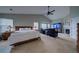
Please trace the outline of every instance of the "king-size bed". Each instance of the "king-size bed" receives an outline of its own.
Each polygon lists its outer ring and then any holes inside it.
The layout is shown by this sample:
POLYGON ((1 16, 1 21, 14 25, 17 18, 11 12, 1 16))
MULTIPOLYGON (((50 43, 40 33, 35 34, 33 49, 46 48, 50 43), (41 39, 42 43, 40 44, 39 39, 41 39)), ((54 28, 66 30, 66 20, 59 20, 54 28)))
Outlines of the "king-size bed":
POLYGON ((23 43, 35 40, 40 39, 40 33, 38 31, 32 30, 34 29, 30 26, 15 26, 15 31, 12 33, 11 34, 9 38, 8 39, 8 43, 10 46, 15 45, 15 46, 18 45, 23 44, 23 43))

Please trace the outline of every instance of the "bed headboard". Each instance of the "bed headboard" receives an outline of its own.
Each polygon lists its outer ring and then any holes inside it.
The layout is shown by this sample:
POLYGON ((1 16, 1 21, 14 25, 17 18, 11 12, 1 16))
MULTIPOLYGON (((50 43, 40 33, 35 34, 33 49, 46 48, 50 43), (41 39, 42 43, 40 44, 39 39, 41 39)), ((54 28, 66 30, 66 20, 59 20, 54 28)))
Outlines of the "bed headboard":
POLYGON ((30 26, 15 26, 15 30, 17 31, 21 28, 31 28, 32 29, 34 27, 30 26))

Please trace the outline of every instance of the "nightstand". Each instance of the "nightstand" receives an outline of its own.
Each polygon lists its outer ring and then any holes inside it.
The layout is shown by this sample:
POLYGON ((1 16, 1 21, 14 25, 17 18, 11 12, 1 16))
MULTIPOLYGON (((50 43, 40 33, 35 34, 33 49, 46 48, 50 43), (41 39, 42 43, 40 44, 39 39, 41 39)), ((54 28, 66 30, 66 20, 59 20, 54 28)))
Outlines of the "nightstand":
POLYGON ((10 37, 11 32, 5 32, 3 33, 2 34, 2 40, 8 40, 9 35, 10 37))
POLYGON ((0 42, 2 39, 2 34, 0 34, 0 42))

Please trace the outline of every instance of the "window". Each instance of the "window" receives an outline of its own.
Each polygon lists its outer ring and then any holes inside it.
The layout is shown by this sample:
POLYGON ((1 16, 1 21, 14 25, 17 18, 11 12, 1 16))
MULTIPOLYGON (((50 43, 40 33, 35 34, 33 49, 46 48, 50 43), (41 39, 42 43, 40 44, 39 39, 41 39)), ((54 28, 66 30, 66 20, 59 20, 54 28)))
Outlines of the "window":
POLYGON ((11 19, 5 19, 1 18, 0 21, 0 31, 1 33, 7 31, 11 31, 11 29, 13 26, 13 20, 11 19))
POLYGON ((41 24, 41 28, 44 29, 48 28, 47 27, 47 24, 41 24))
POLYGON ((38 25, 39 27, 38 22, 34 22, 34 27, 33 28, 34 30, 38 30, 38 25))
POLYGON ((50 24, 44 23, 42 25, 41 23, 41 28, 44 29, 50 28, 50 24))

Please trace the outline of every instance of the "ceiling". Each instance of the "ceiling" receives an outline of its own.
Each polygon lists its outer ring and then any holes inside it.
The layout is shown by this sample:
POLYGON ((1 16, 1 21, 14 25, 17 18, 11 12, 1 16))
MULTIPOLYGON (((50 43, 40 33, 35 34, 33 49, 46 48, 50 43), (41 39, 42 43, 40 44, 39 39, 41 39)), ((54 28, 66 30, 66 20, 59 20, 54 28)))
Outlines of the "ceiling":
POLYGON ((51 10, 55 9, 54 15, 50 15, 48 16, 46 15, 48 10, 48 7, 46 6, 0 6, 0 13, 5 13, 18 14, 37 14, 44 15, 49 18, 52 19, 56 19, 67 16, 69 13, 69 7, 61 6, 51 6, 50 9, 51 10))
POLYGON ((45 6, 0 6, 0 13, 6 13, 19 14, 45 14, 47 11, 47 7, 45 6), (10 9, 13 9, 11 12, 10 9))

